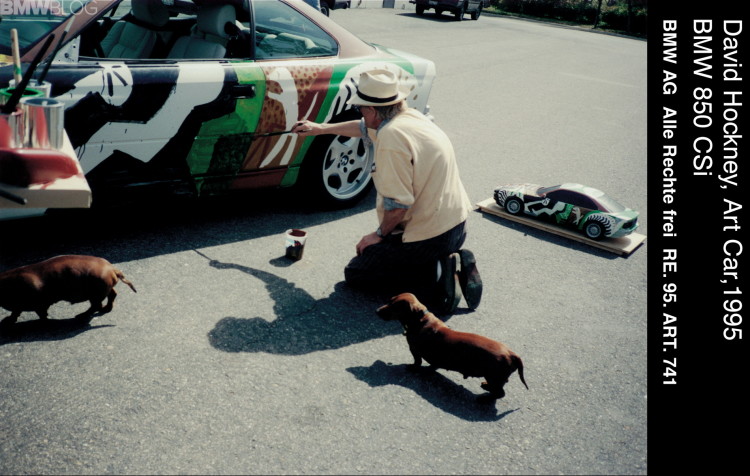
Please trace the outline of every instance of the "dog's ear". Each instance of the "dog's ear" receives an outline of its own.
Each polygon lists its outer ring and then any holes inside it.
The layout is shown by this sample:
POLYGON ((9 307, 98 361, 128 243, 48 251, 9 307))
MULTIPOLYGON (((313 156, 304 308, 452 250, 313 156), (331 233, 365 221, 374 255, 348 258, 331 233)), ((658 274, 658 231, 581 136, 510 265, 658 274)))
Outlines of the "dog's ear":
POLYGON ((421 319, 428 310, 414 295, 408 294, 401 294, 391 298, 389 304, 383 306, 376 311, 381 318, 388 319, 397 319, 403 321, 408 320, 421 319))
POLYGON ((399 315, 404 317, 409 316, 412 312, 412 307, 411 302, 403 299, 398 299, 391 303, 391 307, 395 313, 399 315))
POLYGON ((391 306, 398 315, 401 316, 400 319, 412 321, 421 319, 427 311, 427 308, 412 294, 401 294, 391 306))
POLYGON ((388 303, 383 305, 376 310, 376 312, 381 318, 386 320, 401 319, 404 314, 408 313, 408 309, 401 300, 398 299, 398 296, 395 296, 390 299, 388 303))
POLYGON ((427 307, 419 301, 416 298, 410 302, 410 311, 413 316, 420 318, 427 312, 427 307))
POLYGON ((390 306, 394 311, 405 317, 407 316, 414 315, 421 317, 427 310, 427 309, 417 298, 414 294, 408 293, 402 293, 391 298, 390 306))

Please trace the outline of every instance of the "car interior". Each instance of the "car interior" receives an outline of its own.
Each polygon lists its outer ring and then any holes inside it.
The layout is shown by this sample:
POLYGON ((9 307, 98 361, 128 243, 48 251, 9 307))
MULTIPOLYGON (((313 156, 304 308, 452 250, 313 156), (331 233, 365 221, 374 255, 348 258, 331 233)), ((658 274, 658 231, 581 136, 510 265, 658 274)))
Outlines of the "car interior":
POLYGON ((264 60, 332 56, 338 54, 338 46, 335 40, 312 20, 283 2, 264 0, 252 2, 252 14, 232 3, 205 2, 198 4, 192 2, 176 0, 168 6, 161 1, 134 0, 123 3, 81 34, 80 56, 84 58, 138 60, 205 59, 260 59, 264 60), (118 11, 125 6, 126 12, 118 11))

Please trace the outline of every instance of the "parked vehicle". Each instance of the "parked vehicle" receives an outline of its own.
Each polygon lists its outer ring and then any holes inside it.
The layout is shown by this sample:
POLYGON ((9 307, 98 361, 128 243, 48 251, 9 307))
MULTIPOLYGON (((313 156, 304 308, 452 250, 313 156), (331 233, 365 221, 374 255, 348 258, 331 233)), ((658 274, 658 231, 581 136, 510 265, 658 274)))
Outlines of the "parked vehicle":
POLYGON ((600 240, 606 237, 622 237, 634 232, 638 226, 638 212, 625 207, 598 189, 575 183, 567 183, 544 188, 535 184, 513 184, 497 186, 493 195, 496 203, 512 215, 524 214, 549 220, 559 225, 576 228, 589 238, 595 240, 600 240))
POLYGON ((351 8, 351 0, 321 0, 321 8, 323 12, 327 15, 329 15, 330 10, 351 8))
POLYGON ((410 0, 410 3, 416 4, 416 15, 423 15, 426 10, 434 9, 436 15, 440 15, 446 11, 451 13, 455 16, 457 20, 461 21, 466 13, 469 13, 472 20, 477 20, 480 16, 484 7, 489 6, 489 0, 410 0))
POLYGON ((328 10, 326 6, 325 10, 322 6, 322 4, 321 0, 304 0, 305 3, 327 15, 328 15, 328 10))
POLYGON ((314 8, 320 11, 327 16, 331 15, 329 10, 350 8, 351 4, 351 0, 303 0, 308 4, 314 8))
MULTIPOLYGON (((65 104, 65 129, 93 193, 93 203, 119 199, 128 192, 209 195, 250 188, 304 186, 323 201, 336 206, 351 205, 367 193, 371 185, 372 158, 360 139, 332 136, 301 138, 288 132, 298 120, 337 122, 360 117, 346 102, 356 91, 356 81, 362 71, 376 67, 394 70, 409 91, 408 104, 426 113, 427 100, 435 74, 434 62, 365 42, 299 0, 275 0, 159 1, 133 0, 120 9, 121 0, 75 0, 53 12, 31 11, 3 16, 0 28, 0 88, 13 77, 9 31, 18 28, 22 61, 26 66, 37 54, 48 36, 56 35, 38 70, 44 71, 56 48, 60 47, 44 79, 51 84, 51 96, 65 104)), ((21 207, 0 198, 0 208, 21 207)))

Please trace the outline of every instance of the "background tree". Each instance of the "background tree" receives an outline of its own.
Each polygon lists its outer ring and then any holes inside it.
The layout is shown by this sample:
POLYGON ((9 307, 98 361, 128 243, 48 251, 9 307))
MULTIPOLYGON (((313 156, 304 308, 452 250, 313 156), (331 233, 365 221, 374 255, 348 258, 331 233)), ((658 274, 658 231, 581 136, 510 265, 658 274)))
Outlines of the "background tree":
POLYGON ((601 12, 602 0, 597 0, 597 4, 596 13, 595 19, 593 27, 595 29, 597 28, 601 19, 601 12))

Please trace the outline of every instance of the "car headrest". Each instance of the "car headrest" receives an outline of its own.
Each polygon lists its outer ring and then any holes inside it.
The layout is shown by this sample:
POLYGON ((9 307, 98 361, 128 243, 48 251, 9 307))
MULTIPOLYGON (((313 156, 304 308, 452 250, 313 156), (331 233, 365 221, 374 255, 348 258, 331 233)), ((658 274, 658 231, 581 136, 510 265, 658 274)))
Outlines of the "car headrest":
POLYGON ((227 23, 234 24, 236 19, 236 13, 234 7, 230 5, 223 5, 221 6, 207 6, 201 7, 197 14, 197 29, 201 32, 225 38, 229 37, 225 29, 227 23))
POLYGON ((168 9, 161 0, 132 0, 131 7, 131 11, 134 17, 138 20, 157 27, 161 27, 167 24, 170 17, 168 9))

